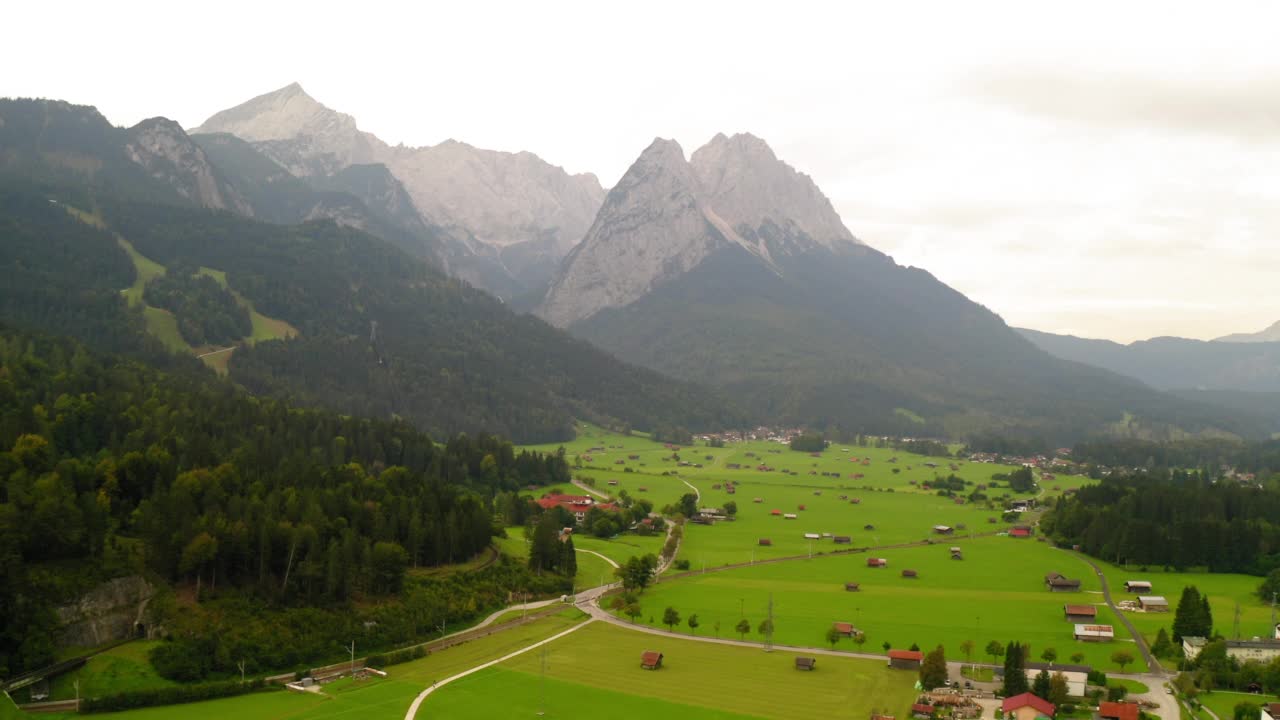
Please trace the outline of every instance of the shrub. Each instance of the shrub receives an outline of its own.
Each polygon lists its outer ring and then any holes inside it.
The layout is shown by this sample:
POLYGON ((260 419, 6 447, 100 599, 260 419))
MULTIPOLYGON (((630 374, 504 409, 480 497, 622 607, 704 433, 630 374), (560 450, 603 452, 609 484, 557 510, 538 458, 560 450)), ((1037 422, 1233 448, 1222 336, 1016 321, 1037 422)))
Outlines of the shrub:
POLYGON ((268 687, 261 678, 241 683, 239 680, 120 692, 81 700, 81 713, 111 712, 139 708, 194 702, 235 696, 274 688, 268 687))

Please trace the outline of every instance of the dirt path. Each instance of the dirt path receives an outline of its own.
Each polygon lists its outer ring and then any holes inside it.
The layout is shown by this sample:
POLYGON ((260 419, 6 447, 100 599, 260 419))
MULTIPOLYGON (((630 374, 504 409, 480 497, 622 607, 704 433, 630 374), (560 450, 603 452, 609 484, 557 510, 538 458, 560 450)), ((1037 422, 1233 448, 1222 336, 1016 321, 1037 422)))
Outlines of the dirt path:
POLYGON ((535 643, 496 659, 479 665, 434 683, 417 696, 406 713, 405 720, 414 720, 415 716, 424 700, 437 689, 457 680, 506 661, 532 650, 543 646, 579 630, 593 622, 595 618, 588 618, 587 620, 551 637, 535 643))
POLYGON ((598 552, 579 548, 575 548, 576 551, 586 553, 597 556, 616 569, 620 567, 618 563, 612 559, 598 552))
POLYGON ((606 501, 611 501, 612 497, 607 494, 600 492, 576 479, 571 479, 571 484, 593 496, 606 501))

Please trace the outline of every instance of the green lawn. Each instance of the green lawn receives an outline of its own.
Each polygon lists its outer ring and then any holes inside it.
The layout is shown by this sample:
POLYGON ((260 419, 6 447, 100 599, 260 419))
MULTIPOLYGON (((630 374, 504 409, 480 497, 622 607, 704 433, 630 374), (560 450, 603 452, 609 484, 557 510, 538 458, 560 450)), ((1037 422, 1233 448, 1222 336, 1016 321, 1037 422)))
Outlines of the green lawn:
POLYGON ((7 693, 0 693, 0 720, 15 720, 19 718, 27 717, 27 715, 19 710, 14 702, 7 693))
MULTIPOLYGON (((794 654, 709 644, 671 638, 654 637, 597 622, 546 647, 546 699, 550 718, 628 718, 645 716, 646 711, 673 711, 671 717, 728 718, 867 717, 873 709, 884 709, 902 716, 914 698, 915 673, 889 670, 881 661, 820 657, 815 672, 795 671, 794 654), (655 649, 665 654, 663 669, 645 672, 638 666, 641 652, 655 649)), ((497 672, 479 673, 435 693, 423 704, 421 717, 477 718, 519 717, 524 710, 535 711, 542 674, 542 653, 529 652, 497 667, 497 672), (519 712, 500 712, 491 697, 512 701, 519 712)))
POLYGON ((1107 682, 1107 686, 1118 686, 1123 687, 1131 694, 1147 694, 1151 689, 1143 683, 1133 680, 1121 678, 1109 678, 1107 682))
POLYGON ((1201 693, 1196 698, 1201 704, 1214 712, 1220 720, 1232 720, 1234 707, 1241 702, 1259 705, 1276 701, 1275 696, 1223 691, 1216 691, 1208 693, 1201 693))
POLYGON ((166 273, 165 267, 146 257, 136 250, 132 244, 121 236, 117 235, 117 241, 129 256, 135 266, 135 281, 133 285, 122 292, 132 307, 144 302, 143 295, 145 285, 151 280, 166 273))
MULTIPOLYGON (((388 668, 389 678, 361 682, 341 681, 324 686, 322 695, 273 691, 226 699, 114 713, 106 716, 114 720, 161 720, 178 717, 188 720, 285 720, 321 720, 331 718, 345 718, 365 720, 401 720, 414 697, 434 681, 502 656, 569 628, 582 620, 584 616, 574 609, 490 636, 431 654, 424 658, 388 668)), ((44 717, 71 719, 79 715, 51 715, 44 717)), ((423 719, 433 716, 420 714, 423 719)))
POLYGON ((206 267, 200 267, 198 273, 212 278, 224 288, 230 291, 238 303, 249 311, 253 330, 248 340, 250 344, 270 340, 291 338, 299 334, 296 328, 284 321, 268 317, 258 312, 251 302, 230 288, 227 281, 225 272, 206 267))
POLYGON ((51 699, 57 700, 72 699, 76 697, 75 682, 79 681, 80 697, 89 697, 108 693, 173 686, 175 683, 159 676, 152 667, 149 660, 149 652, 160 642, 139 640, 121 645, 94 656, 80 669, 60 676, 53 681, 51 688, 51 699))
MULTIPOLYGON (((763 619, 771 594, 774 603, 775 643, 806 646, 826 646, 825 631, 836 621, 852 623, 866 634, 865 652, 881 653, 884 641, 896 648, 906 648, 914 643, 926 649, 942 643, 951 660, 963 660, 959 647, 964 640, 973 640, 977 647, 973 661, 991 662, 981 654, 989 640, 1030 642, 1033 658, 1051 646, 1065 663, 1076 652, 1084 653, 1086 662, 1102 670, 1117 671, 1109 656, 1121 647, 1137 653, 1135 645, 1103 603, 1098 579, 1085 564, 1068 553, 1037 542, 1004 538, 953 541, 964 549, 965 560, 950 561, 947 544, 900 549, 876 554, 889 559, 889 568, 866 568, 866 554, 832 556, 700 574, 660 583, 641 595, 642 620, 660 627, 663 608, 673 606, 684 616, 697 612, 707 635, 719 619, 722 637, 739 637, 730 629, 745 615, 754 628, 763 619), (1117 626, 1117 641, 1100 644, 1073 641, 1073 625, 1063 620, 1063 603, 1098 605, 1098 622, 1117 626), (1057 571, 1082 581, 1082 593, 1051 593, 1044 589, 1043 575, 1057 571), (917 569, 918 580, 900 577, 903 568, 917 569), (860 582, 860 592, 845 592, 845 582, 860 582)), ((852 651, 857 647, 844 639, 837 647, 852 651)), ((1125 670, 1142 671, 1140 659, 1125 670)), ((762 640, 754 630, 747 639, 762 640)))
POLYGON ((969 666, 964 666, 961 671, 962 677, 972 680, 983 682, 990 682, 994 681, 994 669, 989 667, 969 666))

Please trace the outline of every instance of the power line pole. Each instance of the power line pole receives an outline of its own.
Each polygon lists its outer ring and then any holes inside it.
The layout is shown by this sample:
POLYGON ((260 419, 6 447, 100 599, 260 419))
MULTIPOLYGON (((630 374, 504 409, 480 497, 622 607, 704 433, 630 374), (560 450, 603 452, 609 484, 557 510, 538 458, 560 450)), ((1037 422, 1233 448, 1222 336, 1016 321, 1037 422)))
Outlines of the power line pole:
POLYGON ((348 649, 350 652, 351 662, 350 668, 351 674, 353 681, 355 677, 354 657, 356 644, 353 639, 349 648, 344 645, 344 649, 348 649))

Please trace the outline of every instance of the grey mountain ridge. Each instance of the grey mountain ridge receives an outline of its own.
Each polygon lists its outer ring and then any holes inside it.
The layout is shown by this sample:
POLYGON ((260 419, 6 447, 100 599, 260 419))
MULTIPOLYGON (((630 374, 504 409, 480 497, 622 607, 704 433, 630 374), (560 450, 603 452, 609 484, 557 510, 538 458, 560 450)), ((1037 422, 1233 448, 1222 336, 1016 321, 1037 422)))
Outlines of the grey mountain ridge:
POLYGON ((442 229, 446 235, 440 261, 455 274, 502 297, 510 297, 545 285, 556 265, 585 234, 605 194, 594 174, 572 175, 528 152, 512 153, 481 149, 452 139, 429 147, 390 146, 372 134, 359 130, 353 117, 330 109, 310 97, 297 82, 218 113, 193 130, 193 134, 228 133, 244 140, 299 178, 325 178, 353 165, 384 164, 402 185, 423 222, 442 229))

